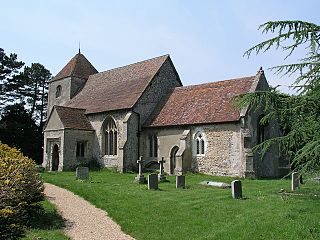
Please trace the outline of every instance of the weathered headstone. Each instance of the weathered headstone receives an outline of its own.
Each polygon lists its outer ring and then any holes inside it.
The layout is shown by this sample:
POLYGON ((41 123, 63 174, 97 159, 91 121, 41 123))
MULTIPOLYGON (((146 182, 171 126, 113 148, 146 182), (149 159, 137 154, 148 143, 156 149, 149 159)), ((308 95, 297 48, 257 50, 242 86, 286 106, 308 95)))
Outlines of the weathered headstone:
POLYGON ((296 190, 299 186, 299 181, 300 183, 298 172, 292 172, 292 185, 291 183, 292 189, 291 187, 292 191, 296 190))
POLYGON ((140 184, 146 183, 146 179, 142 173, 142 169, 143 159, 141 156, 139 160, 137 160, 138 166, 138 170, 139 170, 138 174, 135 178, 135 182, 138 182, 140 184))
POLYGON ((80 180, 85 180, 89 179, 89 168, 87 167, 77 167, 76 170, 76 178, 80 180))
POLYGON ((158 178, 157 174, 150 174, 148 177, 148 189, 151 190, 151 189, 156 190, 158 189, 158 178))
POLYGON ((238 199, 242 198, 242 185, 240 180, 234 180, 234 182, 233 180, 231 184, 232 192, 232 197, 236 199, 238 199))
POLYGON ((183 175, 178 175, 180 176, 176 176, 176 188, 185 188, 185 176, 183 175))
POLYGON ((158 178, 160 182, 162 181, 166 181, 166 178, 163 173, 164 173, 164 168, 163 164, 165 163, 164 157, 162 157, 162 159, 158 161, 158 162, 160 166, 160 173, 158 174, 158 178))
POLYGON ((212 187, 223 188, 231 188, 231 185, 223 182, 206 181, 205 181, 200 182, 199 184, 212 187))

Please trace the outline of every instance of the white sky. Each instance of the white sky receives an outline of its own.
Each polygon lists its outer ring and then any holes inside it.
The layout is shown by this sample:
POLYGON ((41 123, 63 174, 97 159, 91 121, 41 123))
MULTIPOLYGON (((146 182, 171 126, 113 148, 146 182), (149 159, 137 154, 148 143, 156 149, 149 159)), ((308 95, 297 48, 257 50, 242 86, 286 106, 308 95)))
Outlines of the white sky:
MULTIPOLYGON (((0 13, 1 28, 0 47, 4 49, 6 53, 17 53, 19 59, 29 65, 33 62, 40 62, 55 75, 77 53, 79 40, 81 44, 81 51, 98 70, 102 71, 165 54, 170 55, 184 85, 188 85, 252 75, 262 66, 271 85, 289 85, 292 79, 287 78, 281 79, 265 69, 275 65, 283 64, 284 55, 279 51, 274 51, 248 59, 243 57, 243 52, 260 41, 267 39, 257 29, 260 24, 270 20, 303 20, 320 24, 319 10, 320 6, 320 1, 316 0, 276 0, 262 1, 244 0, 240 1, 232 0, 223 1, 207 0, 125 0, 104 1, 94 0, 89 1, 81 0, 77 1, 59 0, 52 1, 30 0, 2 1, 0 5, 0 13)), ((292 62, 297 58, 303 57, 303 50, 290 59, 286 63, 292 62)))

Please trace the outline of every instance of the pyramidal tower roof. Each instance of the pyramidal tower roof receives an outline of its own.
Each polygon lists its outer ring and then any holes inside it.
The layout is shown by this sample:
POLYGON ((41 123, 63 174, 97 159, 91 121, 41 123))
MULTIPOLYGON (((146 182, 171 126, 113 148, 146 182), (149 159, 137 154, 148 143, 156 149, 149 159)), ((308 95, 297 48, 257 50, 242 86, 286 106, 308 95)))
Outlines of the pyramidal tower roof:
POLYGON ((79 50, 79 53, 74 56, 65 66, 52 80, 53 81, 68 77, 75 77, 87 80, 89 76, 98 72, 95 68, 79 50))

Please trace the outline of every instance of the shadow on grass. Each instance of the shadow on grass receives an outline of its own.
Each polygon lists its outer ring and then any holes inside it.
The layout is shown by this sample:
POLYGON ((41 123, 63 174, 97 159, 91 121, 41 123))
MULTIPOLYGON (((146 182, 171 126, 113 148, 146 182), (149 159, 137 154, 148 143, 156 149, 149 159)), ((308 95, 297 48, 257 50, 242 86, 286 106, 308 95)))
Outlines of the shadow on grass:
POLYGON ((66 223, 68 225, 65 221, 59 214, 52 204, 51 204, 47 201, 43 201, 42 204, 43 208, 37 210, 37 212, 31 216, 28 222, 28 228, 32 229, 51 230, 60 230, 66 227, 66 223))

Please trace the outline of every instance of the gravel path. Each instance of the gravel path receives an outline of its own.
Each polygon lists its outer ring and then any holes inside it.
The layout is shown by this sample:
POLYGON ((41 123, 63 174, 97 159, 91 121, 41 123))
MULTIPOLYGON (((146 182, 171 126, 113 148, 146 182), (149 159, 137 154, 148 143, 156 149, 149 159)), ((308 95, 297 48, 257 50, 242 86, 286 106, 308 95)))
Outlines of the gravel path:
POLYGON ((82 198, 69 191, 51 184, 45 183, 45 188, 44 192, 47 198, 51 203, 55 204, 59 212, 66 221, 65 233, 74 240, 113 240, 120 240, 133 239, 132 237, 122 232, 120 226, 113 221, 110 217, 108 217, 106 212, 97 208, 82 198))

